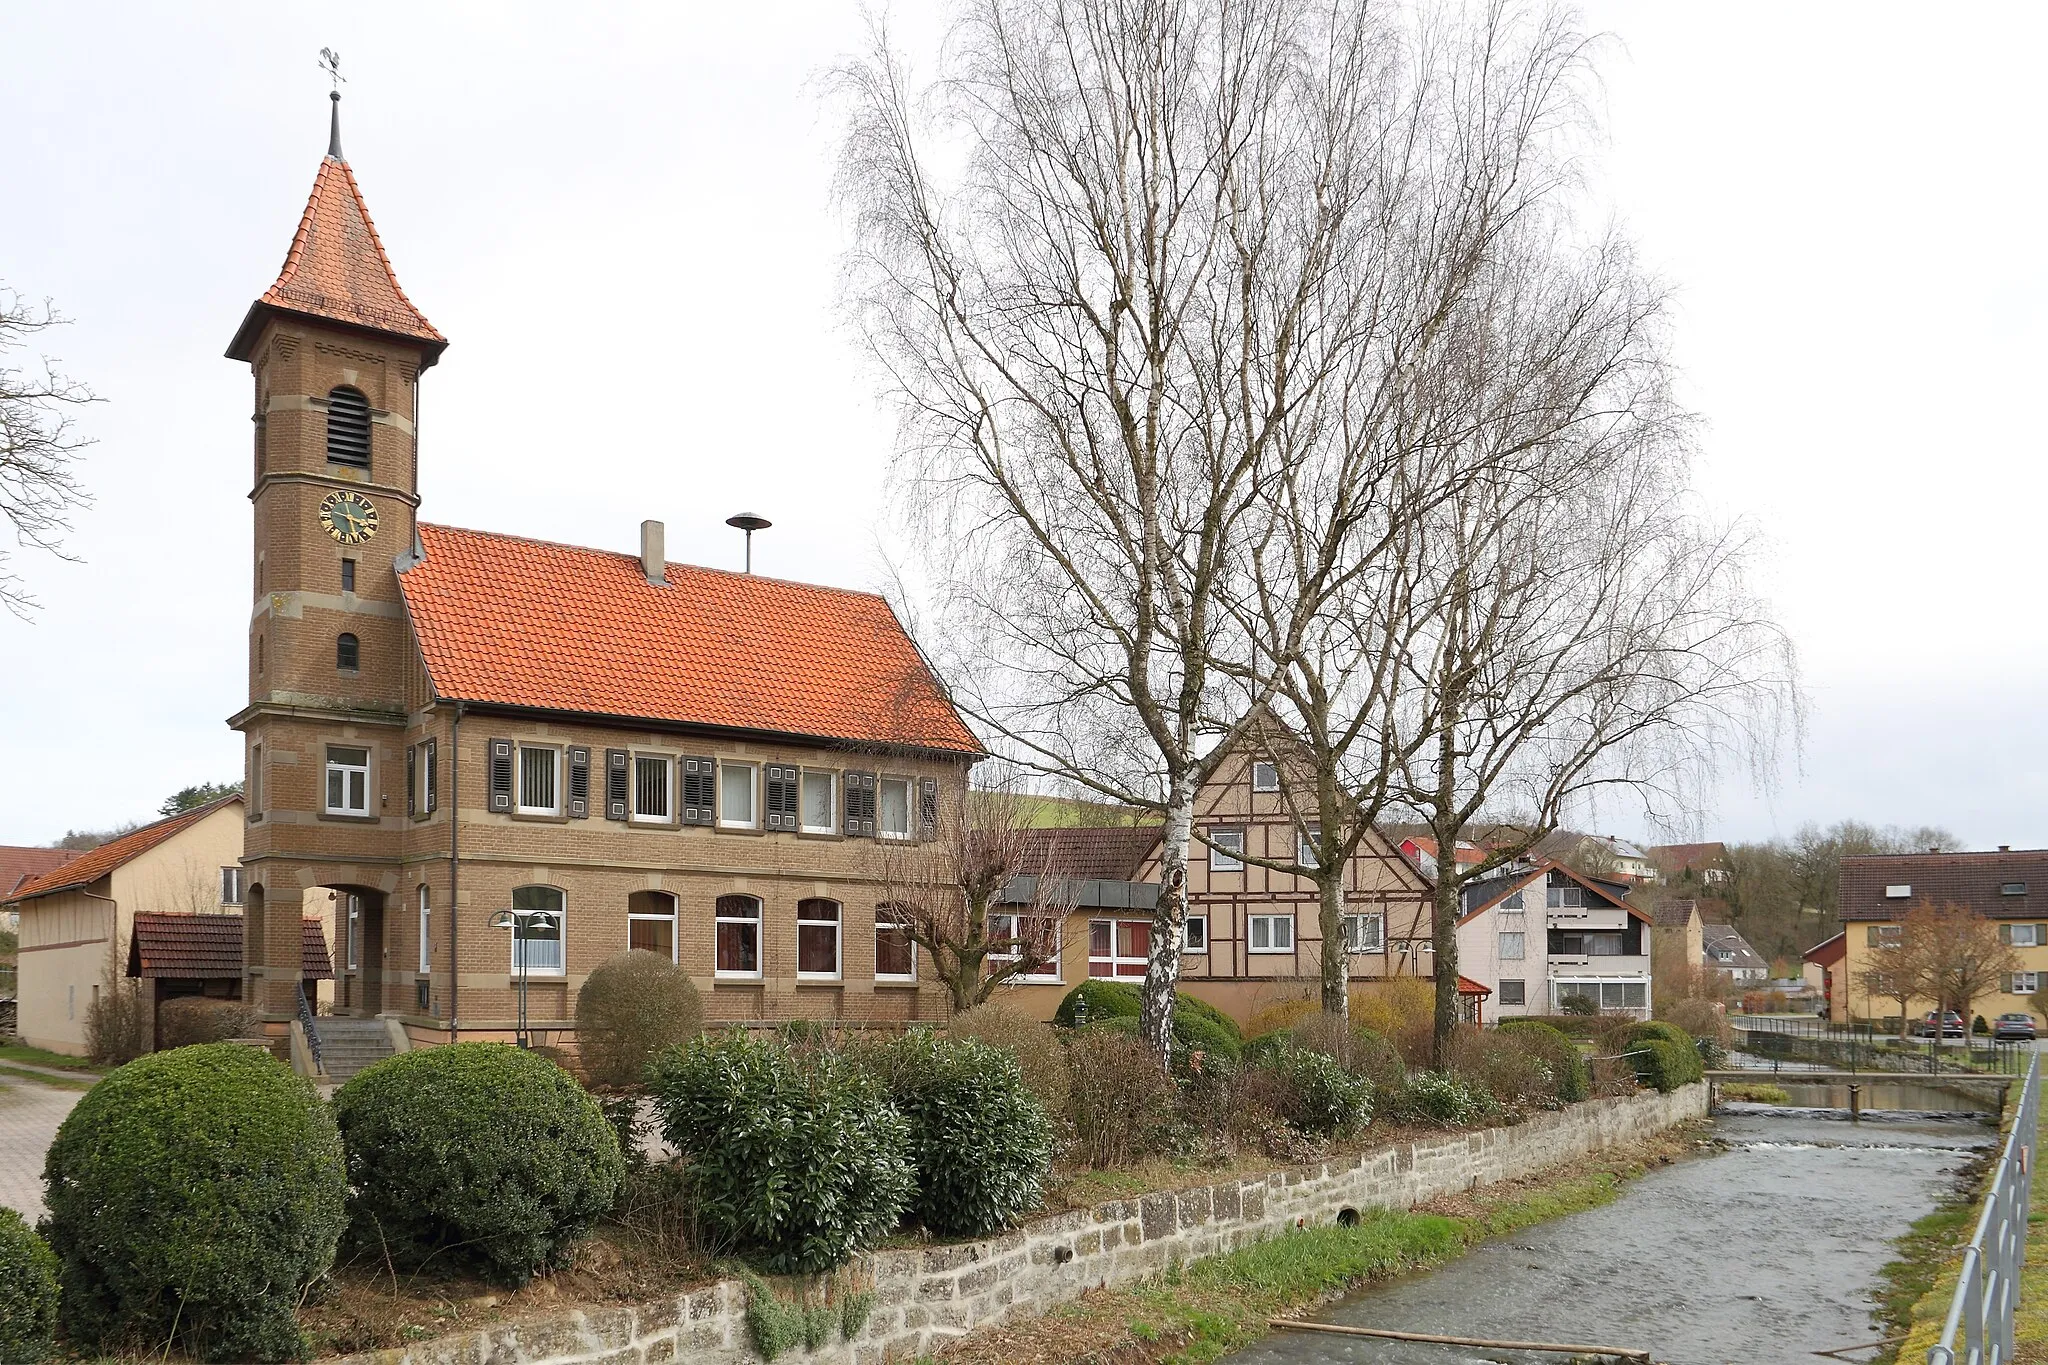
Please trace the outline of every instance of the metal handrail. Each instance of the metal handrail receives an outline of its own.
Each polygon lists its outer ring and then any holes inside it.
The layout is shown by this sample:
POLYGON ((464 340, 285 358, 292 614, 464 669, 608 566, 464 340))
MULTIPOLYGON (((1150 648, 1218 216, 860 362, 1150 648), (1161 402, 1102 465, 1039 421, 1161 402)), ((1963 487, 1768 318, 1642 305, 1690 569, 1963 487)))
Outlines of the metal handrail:
POLYGON ((306 997, 303 977, 296 986, 296 1003, 297 1013, 305 1034, 315 1073, 324 1072, 324 1061, 322 1055, 322 1047, 313 1011, 306 997))
POLYGON ((2038 1054, 2028 1068, 2015 1118, 1993 1178, 1974 1234, 1963 1255, 1959 1282, 1938 1344, 1928 1349, 1927 1365, 2007 1365, 2014 1353, 2014 1321, 2020 1273, 2024 1266, 2031 1195, 2031 1158, 2039 1115, 2040 1061, 2038 1054))

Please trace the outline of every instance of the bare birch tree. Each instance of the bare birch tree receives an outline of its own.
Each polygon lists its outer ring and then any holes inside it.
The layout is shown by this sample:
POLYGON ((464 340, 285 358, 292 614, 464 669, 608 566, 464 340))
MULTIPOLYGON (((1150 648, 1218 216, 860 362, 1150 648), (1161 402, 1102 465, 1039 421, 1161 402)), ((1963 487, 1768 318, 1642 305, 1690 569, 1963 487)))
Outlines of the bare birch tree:
POLYGON ((1186 920, 1185 877, 1195 794, 1269 700, 1358 536, 1386 530, 1370 513, 1401 452, 1381 438, 1415 376, 1440 363, 1438 335, 1504 227, 1554 172, 1533 155, 1568 112, 1579 37, 1555 12, 1488 8, 1471 20, 1416 20, 1363 0, 1203 0, 1149 5, 1110 0, 963 0, 942 79, 920 90, 886 40, 839 75, 850 113, 839 184, 857 226, 848 272, 849 309, 901 407, 903 472, 938 605, 926 644, 962 706, 1008 757, 1163 816, 1160 885, 1144 994, 1142 1031, 1163 1060, 1186 920), (1255 551, 1278 544, 1271 521, 1296 497, 1327 520, 1282 583, 1267 591, 1255 551))
MULTIPOLYGON (((14 364, 13 355, 65 321, 47 302, 37 305, 0 285, 0 517, 12 531, 17 546, 30 546, 65 558, 61 539, 70 529, 70 514, 90 501, 75 473, 80 452, 90 442, 75 431, 71 416, 76 409, 97 399, 85 385, 63 374, 49 357, 41 357, 33 369, 14 364)), ((10 553, 0 550, 0 606, 23 618, 38 605, 10 564, 10 553)))

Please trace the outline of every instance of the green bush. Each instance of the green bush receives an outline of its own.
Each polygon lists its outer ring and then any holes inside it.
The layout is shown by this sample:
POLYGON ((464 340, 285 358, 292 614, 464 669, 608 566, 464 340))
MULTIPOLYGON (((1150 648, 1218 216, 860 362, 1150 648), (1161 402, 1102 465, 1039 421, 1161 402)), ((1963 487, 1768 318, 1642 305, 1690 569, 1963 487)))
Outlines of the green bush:
POLYGON ((329 1270, 343 1225, 345 1185, 342 1147, 332 1118, 309 1085, 261 1050, 221 1042, 145 1056, 110 1074, 82 1097, 65 1120, 46 1156, 46 1235, 60 1263, 60 1321, 73 1346, 96 1349, 175 1344, 204 1360, 297 1359, 306 1349, 294 1315, 307 1286, 329 1270))
POLYGON ((877 1080, 847 1058, 822 1048, 797 1050, 735 1032, 669 1049, 649 1068, 666 1139, 684 1156, 701 1223, 722 1248, 758 1258, 767 1270, 813 1274, 839 1265, 893 1231, 916 1191, 909 1127, 877 1080))
POLYGON ((1091 978, 1081 982, 1064 995, 1052 1020, 1057 1026, 1073 1028, 1120 1017, 1136 1019, 1142 1014, 1139 988, 1133 983, 1091 978))
POLYGON ((1557 1100, 1566 1104, 1582 1102, 1591 1096, 1591 1070, 1585 1056, 1571 1038, 1552 1026, 1539 1020, 1524 1018, 1502 1019, 1497 1031, 1509 1035, 1545 1062, 1552 1074, 1557 1100))
POLYGON ((1436 1071, 1417 1070, 1409 1072, 1401 1100, 1403 1116, 1411 1120, 1448 1126, 1467 1126, 1488 1116, 1493 1110, 1492 1097, 1475 1089, 1456 1076, 1436 1071))
POLYGON ((576 995, 576 1033, 581 1065, 590 1085, 602 1089, 632 1089, 643 1085, 646 1066, 662 1049, 689 1041, 701 1031, 703 1014, 698 994, 685 971, 668 959, 649 951, 630 951, 608 959, 594 969, 576 995))
POLYGON ((1628 1059, 1635 1071, 1638 1081, 1665 1093, 1702 1079, 1703 1069, 1698 1050, 1689 1038, 1681 1044, 1657 1037, 1644 1037, 1630 1044, 1628 1059))
POLYGON ((1987 1020, 1982 1014, 1975 1016, 1972 1025, 1972 1033, 1976 1035, 1988 1035, 1990 1030, 1987 1020))
POLYGON ((1636 1022, 1628 1026, 1622 1036, 1625 1043, 1630 1044, 1647 1039, 1655 1039, 1688 1047, 1695 1046, 1692 1035, 1674 1024, 1660 1020, 1636 1022))
POLYGON ((360 1252, 401 1265, 466 1266, 516 1287, 538 1270, 563 1264, 570 1249, 615 1201, 625 1174, 622 1153, 597 1101, 556 1063, 507 1044, 456 1043, 399 1054, 365 1069, 341 1088, 333 1101, 349 1164, 351 1242, 360 1252))
POLYGON ((916 1214, 926 1228, 944 1235, 979 1235, 1002 1228, 1039 1206, 1054 1147, 1048 1116, 1030 1092, 1014 1055, 974 1039, 948 1039, 921 1029, 906 1034, 888 1049, 887 1083, 892 1100, 909 1124, 910 1152, 917 1166, 916 1214))
MULTIPOLYGON (((1212 1005, 1184 992, 1176 992, 1173 1025, 1177 1067, 1186 1054, 1198 1051, 1217 1054, 1234 1063, 1240 1059, 1243 1046, 1241 1031, 1230 1017, 1212 1005)), ((1055 1012, 1054 1023, 1066 1027, 1111 1023, 1118 1020, 1138 1021, 1141 1016, 1140 987, 1134 982, 1087 979, 1068 992, 1055 1012)))
POLYGON ((1563 1014, 1580 1017, 1591 1018, 1599 1015, 1599 1006, 1597 1000, 1590 995, 1575 993, 1564 996, 1558 1003, 1558 1008, 1563 1014))
POLYGON ((1321 1137, 1350 1135, 1370 1121, 1373 1090, 1371 1082, 1352 1075, 1337 1060, 1325 1054, 1296 1047, 1283 1049, 1271 1068, 1284 1083, 1278 1107, 1280 1116, 1302 1132, 1321 1137))
POLYGON ((59 1301, 58 1262, 54 1253, 14 1210, 0 1207, 0 1365, 24 1365, 51 1360, 59 1301))

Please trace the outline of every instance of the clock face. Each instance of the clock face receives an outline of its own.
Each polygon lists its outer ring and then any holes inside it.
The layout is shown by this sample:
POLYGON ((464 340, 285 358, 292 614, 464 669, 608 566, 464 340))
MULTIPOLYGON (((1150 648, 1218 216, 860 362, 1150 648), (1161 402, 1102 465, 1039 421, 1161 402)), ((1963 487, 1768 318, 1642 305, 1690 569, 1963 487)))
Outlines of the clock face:
POLYGON ((345 545, 356 545, 367 541, 376 533, 378 514, 370 500, 360 493, 336 491, 327 495, 319 505, 319 521, 332 538, 345 545))

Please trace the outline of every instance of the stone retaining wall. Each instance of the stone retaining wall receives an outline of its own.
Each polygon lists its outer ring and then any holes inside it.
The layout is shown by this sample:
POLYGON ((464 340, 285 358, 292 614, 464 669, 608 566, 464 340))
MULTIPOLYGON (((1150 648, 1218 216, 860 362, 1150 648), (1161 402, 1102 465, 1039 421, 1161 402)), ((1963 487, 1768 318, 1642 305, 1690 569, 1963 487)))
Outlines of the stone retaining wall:
MULTIPOLYGON (((1638 1139, 1707 1113, 1707 1086, 1697 1083, 1675 1092, 1592 1101, 1511 1126, 1425 1139, 1260 1177, 1132 1198, 1039 1219, 1005 1235, 977 1242, 877 1253, 863 1262, 875 1281, 876 1307, 858 1339, 780 1358, 809 1365, 868 1365, 914 1358, 976 1328, 1013 1316, 1035 1316, 1096 1286, 1125 1284, 1187 1262, 1268 1238, 1297 1225, 1333 1222, 1344 1209, 1405 1208, 1445 1194, 1532 1173, 1574 1158, 1638 1139)), ((747 1295, 739 1282, 728 1280, 695 1292, 631 1308, 597 1309, 495 1327, 402 1348, 347 1357, 335 1365, 731 1365, 759 1361, 743 1319, 747 1295)))

